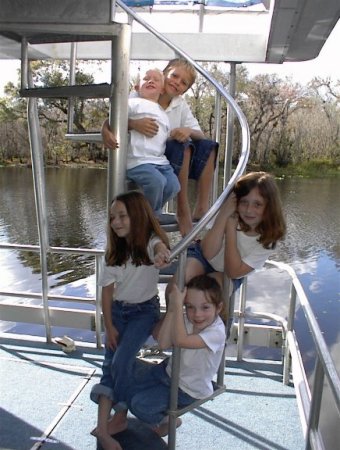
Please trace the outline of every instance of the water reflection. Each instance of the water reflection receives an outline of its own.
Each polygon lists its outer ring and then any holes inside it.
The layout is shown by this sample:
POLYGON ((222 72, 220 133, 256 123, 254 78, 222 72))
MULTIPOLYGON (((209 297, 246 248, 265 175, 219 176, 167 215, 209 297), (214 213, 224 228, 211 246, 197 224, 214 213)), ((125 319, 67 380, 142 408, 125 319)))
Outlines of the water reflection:
MULTIPOLYGON (((340 262, 339 225, 340 205, 338 198, 340 179, 322 179, 318 180, 298 179, 286 179, 278 181, 282 197, 288 226, 287 238, 278 247, 273 259, 279 259, 292 264, 298 275, 312 304, 322 329, 327 329, 327 340, 329 344, 339 339, 339 329, 334 311, 340 312, 339 296, 340 286, 339 268, 340 262)), ((93 248, 103 249, 105 245, 106 207, 106 170, 98 169, 48 168, 45 173, 46 183, 47 212, 49 228, 49 237, 51 246, 93 248)), ((5 242, 27 244, 38 244, 32 173, 28 168, 1 168, 0 173, 0 186, 2 202, 0 208, 0 241, 5 242)), ((93 258, 80 255, 51 254, 48 260, 50 287, 63 286, 80 279, 85 280, 94 273, 93 258)), ((31 270, 31 276, 28 283, 35 284, 39 279, 40 266, 38 253, 16 252, 6 252, 6 259, 2 259, 4 273, 8 264, 16 274, 19 265, 31 270)), ((2 288, 6 288, 7 283, 5 277, 1 282, 2 288)))
MULTIPOLYGON (((287 239, 278 246, 275 257, 293 264, 295 269, 308 286, 310 292, 330 290, 339 291, 339 278, 336 273, 340 265, 339 223, 340 205, 338 198, 340 183, 339 179, 322 179, 318 180, 298 179, 279 180, 280 188, 288 225, 287 239), (327 282, 327 273, 333 273, 334 277, 330 284, 337 285, 335 290, 331 288, 327 282)), ((45 173, 50 245, 55 246, 94 248, 105 248, 106 207, 106 171, 101 169, 62 169, 48 168, 45 173)), ((31 170, 26 168, 1 168, 0 185, 2 201, 0 209, 0 239, 4 242, 28 244, 38 244, 38 235, 36 221, 32 175, 31 170)), ((52 274, 74 271, 74 279, 87 277, 90 269, 89 259, 81 256, 73 257, 66 255, 52 255, 49 261, 49 268, 52 274)), ((39 260, 36 254, 21 253, 20 260, 22 264, 32 268, 34 272, 39 270, 39 260)), ((66 283, 70 279, 63 278, 59 283, 66 283)))

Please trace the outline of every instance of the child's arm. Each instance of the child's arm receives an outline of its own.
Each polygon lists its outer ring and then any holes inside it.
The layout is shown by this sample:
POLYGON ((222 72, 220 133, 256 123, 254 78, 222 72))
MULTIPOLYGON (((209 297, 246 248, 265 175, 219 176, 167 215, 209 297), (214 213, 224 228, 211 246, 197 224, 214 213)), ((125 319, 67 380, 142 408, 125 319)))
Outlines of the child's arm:
POLYGON ((160 268, 165 266, 169 264, 170 252, 170 251, 166 245, 162 242, 157 242, 154 247, 154 261, 155 267, 160 268))
POLYGON ((101 133, 102 134, 103 142, 105 147, 111 149, 115 149, 119 147, 116 138, 112 132, 109 125, 109 121, 105 120, 102 126, 101 133))
POLYGON ((147 117, 143 117, 145 118, 135 119, 129 119, 128 122, 128 129, 130 130, 134 130, 150 138, 154 136, 158 133, 159 126, 156 119, 147 117))
POLYGON ((160 324, 160 325, 159 329, 155 338, 158 342, 158 345, 161 350, 169 349, 173 345, 172 342, 172 337, 173 315, 174 317, 173 311, 170 311, 169 306, 165 315, 160 324))
POLYGON ((228 218, 226 223, 225 232, 225 248, 224 261, 225 271, 226 275, 230 278, 239 278, 246 275, 251 272, 253 268, 244 263, 241 257, 239 250, 237 246, 237 233, 238 219, 237 215, 233 215, 228 218))
POLYGON ((114 290, 114 283, 109 285, 102 288, 102 307, 104 323, 106 334, 106 346, 113 350, 117 347, 118 341, 118 331, 114 326, 112 322, 112 305, 114 290))
POLYGON ((172 345, 183 348, 194 349, 205 348, 206 344, 199 334, 188 334, 186 329, 184 320, 183 307, 184 301, 186 294, 186 288, 182 293, 179 289, 176 284, 169 296, 169 306, 173 312, 172 323, 172 345))
POLYGON ((186 127, 182 127, 178 128, 175 128, 171 130, 170 134, 170 138, 176 140, 180 142, 185 142, 189 140, 190 138, 196 140, 200 139, 204 139, 205 137, 202 131, 186 127))
POLYGON ((210 260, 219 252, 222 246, 225 233, 226 222, 228 218, 235 213, 236 207, 236 197, 234 193, 231 193, 222 206, 211 229, 205 235, 201 242, 202 251, 206 259, 210 260))

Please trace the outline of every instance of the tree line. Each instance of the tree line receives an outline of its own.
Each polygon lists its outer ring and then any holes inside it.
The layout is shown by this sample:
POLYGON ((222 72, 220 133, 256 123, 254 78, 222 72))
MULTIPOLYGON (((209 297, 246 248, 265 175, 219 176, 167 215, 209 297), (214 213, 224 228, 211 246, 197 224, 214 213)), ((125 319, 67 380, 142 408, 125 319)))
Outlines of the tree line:
MULTIPOLYGON (((337 167, 340 162, 340 80, 314 78, 306 87, 287 78, 282 79, 277 75, 258 75, 251 77, 244 66, 237 66, 236 100, 247 118, 250 130, 251 144, 249 163, 264 169, 283 167, 315 161, 324 161, 337 167)), ((107 151, 100 144, 66 141, 68 101, 64 99, 39 99, 38 108, 46 164, 55 165, 74 163, 107 163, 107 151)), ((30 163, 30 154, 27 124, 26 99, 19 97, 19 82, 8 82, 5 88, 5 96, 0 99, 0 164, 26 163, 30 163)), ((215 115, 215 89, 201 75, 185 96, 207 137, 214 137, 216 120, 215 115)), ((81 99, 75 99, 73 121, 74 132, 99 132, 104 119, 108 117, 109 106, 107 99, 81 99)), ((43 87, 68 85, 68 64, 64 61, 38 61, 32 63, 33 81, 36 86, 43 87)), ((222 63, 203 64, 214 78, 228 91, 229 82, 228 65, 222 63)), ((94 75, 86 71, 86 64, 78 66, 76 73, 76 84, 94 84, 94 75)), ((227 104, 222 101, 221 114, 220 146, 224 150, 226 139, 227 104)), ((233 163, 237 162, 240 149, 240 127, 235 120, 234 130, 233 163)), ((100 61, 96 66, 100 68, 100 61)))

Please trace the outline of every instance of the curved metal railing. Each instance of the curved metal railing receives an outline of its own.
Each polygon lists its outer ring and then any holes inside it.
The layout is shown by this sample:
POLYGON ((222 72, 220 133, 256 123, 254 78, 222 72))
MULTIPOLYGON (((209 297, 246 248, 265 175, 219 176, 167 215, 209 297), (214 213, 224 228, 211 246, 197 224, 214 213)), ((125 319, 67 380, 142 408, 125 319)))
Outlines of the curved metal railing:
MULTIPOLYGON (((116 0, 116 3, 131 17, 148 30, 169 47, 173 49, 177 55, 185 59, 194 66, 196 70, 210 82, 215 88, 218 93, 225 99, 239 120, 241 127, 242 146, 239 161, 235 170, 222 193, 209 210, 201 219, 195 227, 175 246, 171 252, 170 261, 180 255, 177 271, 178 277, 177 281, 180 289, 184 287, 184 278, 186 255, 185 250, 210 220, 214 217, 229 194, 237 178, 244 172, 247 162, 249 154, 250 141, 249 128, 245 116, 233 98, 216 80, 211 77, 209 73, 198 64, 187 54, 152 27, 129 8, 120 0, 116 0)), ((177 406, 180 352, 179 348, 173 347, 173 352, 171 386, 169 412, 169 430, 168 445, 169 449, 174 450, 176 445, 176 419, 179 413, 177 406)), ((223 391, 223 382, 221 382, 220 390, 223 391)), ((192 408, 196 407, 192 404, 192 408)))
POLYGON ((206 225, 217 213, 220 207, 229 194, 238 177, 244 172, 249 157, 250 141, 250 134, 248 124, 245 116, 235 100, 225 89, 222 85, 215 80, 211 75, 185 52, 155 29, 130 8, 121 0, 116 0, 116 4, 127 13, 129 17, 133 19, 145 28, 174 51, 179 56, 185 59, 205 78, 213 85, 218 93, 225 99, 240 122, 241 130, 241 137, 242 141, 239 161, 232 176, 228 182, 224 190, 210 209, 201 219, 190 233, 183 238, 172 250, 170 259, 172 260, 185 250, 187 247, 203 229, 206 225))

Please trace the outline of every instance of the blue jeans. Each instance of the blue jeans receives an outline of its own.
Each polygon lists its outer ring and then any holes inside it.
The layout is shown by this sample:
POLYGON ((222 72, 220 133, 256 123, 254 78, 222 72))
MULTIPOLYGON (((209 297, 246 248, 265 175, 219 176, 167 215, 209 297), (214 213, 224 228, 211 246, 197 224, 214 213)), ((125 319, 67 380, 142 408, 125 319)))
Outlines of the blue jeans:
MULTIPOLYGON (((170 393, 171 381, 165 370, 168 360, 164 360, 161 364, 154 364, 146 363, 137 359, 134 368, 134 373, 128 396, 127 405, 132 414, 144 422, 154 426, 159 424, 168 414, 170 398, 170 393)), ((181 408, 189 405, 195 401, 195 399, 178 388, 178 407, 181 408)))
POLYGON ((165 155, 169 161, 177 175, 178 175, 183 164, 184 149, 189 146, 191 147, 191 156, 189 170, 189 178, 195 180, 199 179, 211 153, 211 152, 215 151, 215 164, 216 162, 217 150, 219 145, 217 142, 207 139, 196 140, 188 141, 183 143, 176 140, 170 140, 167 141, 165 155))
POLYGON ((171 199, 175 197, 180 190, 180 186, 179 181, 170 164, 165 165, 143 164, 127 170, 127 177, 138 185, 143 191, 145 196, 149 202, 156 215, 160 216, 164 205, 171 199))
MULTIPOLYGON (((203 254, 202 248, 200 244, 200 241, 197 241, 192 244, 190 244, 187 250, 187 257, 193 258, 198 260, 201 264, 203 267, 205 275, 211 273, 216 272, 216 271, 205 257, 203 254)), ((242 282, 243 278, 244 277, 236 279, 232 279, 233 287, 233 292, 235 292, 240 286, 242 282)))
POLYGON ((160 317, 160 308, 158 295, 145 302, 137 304, 128 304, 124 302, 115 300, 112 304, 112 322, 119 334, 118 346, 114 351, 108 348, 105 349, 105 356, 102 368, 102 376, 99 384, 93 386, 90 396, 91 400, 97 403, 100 395, 103 395, 111 399, 114 403, 125 402, 132 375, 136 355, 152 332, 154 326, 160 317))

